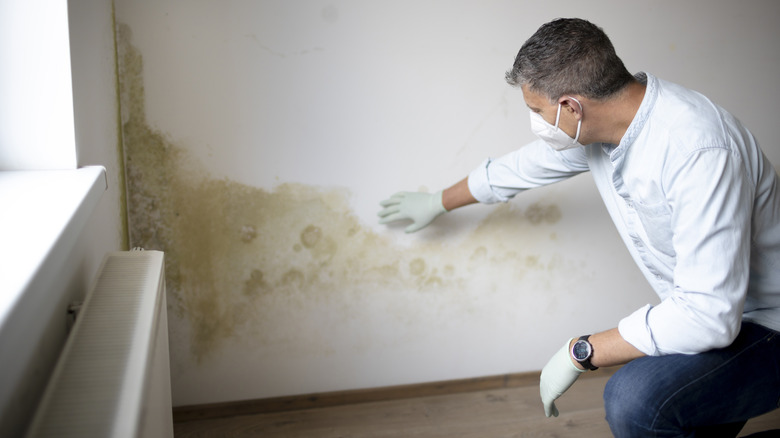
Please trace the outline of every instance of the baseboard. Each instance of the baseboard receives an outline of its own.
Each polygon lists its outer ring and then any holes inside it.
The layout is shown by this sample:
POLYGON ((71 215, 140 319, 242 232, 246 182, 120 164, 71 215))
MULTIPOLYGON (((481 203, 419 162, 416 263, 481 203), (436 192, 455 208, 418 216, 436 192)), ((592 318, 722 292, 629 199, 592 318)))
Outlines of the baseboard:
MULTIPOLYGON (((173 407, 173 419, 174 423, 218 418, 331 407, 354 404, 395 400, 510 388, 539 385, 540 372, 526 372, 484 377, 395 386, 298 395, 232 402, 173 407)), ((607 377, 614 373, 618 368, 611 368, 585 373, 581 378, 607 377)))

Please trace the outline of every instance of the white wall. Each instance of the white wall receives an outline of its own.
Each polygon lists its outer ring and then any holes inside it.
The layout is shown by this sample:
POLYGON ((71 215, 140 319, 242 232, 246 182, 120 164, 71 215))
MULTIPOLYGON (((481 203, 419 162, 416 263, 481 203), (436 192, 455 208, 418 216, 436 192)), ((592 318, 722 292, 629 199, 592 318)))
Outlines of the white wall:
POLYGON ((123 98, 126 148, 137 175, 131 184, 131 226, 140 243, 162 246, 172 257, 175 277, 169 277, 174 405, 185 405, 538 370, 568 337, 614 327, 623 316, 655 298, 622 246, 588 175, 524 195, 504 207, 476 206, 447 215, 419 234, 404 235, 401 227, 376 225, 378 202, 398 190, 437 190, 461 179, 486 156, 499 156, 533 139, 522 94, 502 81, 520 46, 542 23, 559 16, 581 16, 604 27, 630 71, 644 70, 703 92, 741 118, 757 135, 773 163, 780 163, 773 116, 780 110, 780 91, 774 85, 779 66, 780 4, 772 0, 743 2, 701 0, 637 2, 611 0, 544 2, 488 1, 252 1, 116 0, 117 21, 126 26, 122 39, 136 59, 122 74, 133 87, 123 98))

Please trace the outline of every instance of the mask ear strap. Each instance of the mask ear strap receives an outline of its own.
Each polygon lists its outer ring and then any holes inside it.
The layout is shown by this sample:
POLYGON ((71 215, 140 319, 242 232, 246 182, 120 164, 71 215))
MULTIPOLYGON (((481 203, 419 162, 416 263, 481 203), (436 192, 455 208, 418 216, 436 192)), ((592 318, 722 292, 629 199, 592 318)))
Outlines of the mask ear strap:
POLYGON ((575 98, 571 96, 566 96, 569 98, 573 100, 577 103, 580 108, 581 112, 582 110, 582 106, 578 99, 575 98))
POLYGON ((558 106, 556 119, 555 124, 556 131, 559 127, 559 121, 561 113, 561 105, 559 102, 558 106))
MULTIPOLYGON (((578 124, 576 134, 573 142, 577 142, 580 134, 582 121, 582 117, 578 120, 578 124)), ((583 111, 581 103, 575 98, 571 96, 567 96, 573 100, 579 105, 581 113, 583 111)), ((559 115, 560 113, 560 103, 559 105, 559 115)))
POLYGON ((581 118, 578 122, 578 124, 575 138, 574 139, 575 144, 578 141, 580 133, 582 121, 581 118))

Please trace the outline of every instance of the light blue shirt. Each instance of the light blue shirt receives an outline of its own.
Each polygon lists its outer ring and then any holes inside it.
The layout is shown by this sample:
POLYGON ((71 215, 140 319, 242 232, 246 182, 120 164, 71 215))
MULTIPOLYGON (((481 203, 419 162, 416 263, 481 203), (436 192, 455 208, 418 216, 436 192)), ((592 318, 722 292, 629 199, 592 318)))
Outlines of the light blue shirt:
POLYGON ((469 190, 482 203, 506 202, 521 191, 556 182, 589 170, 612 218, 635 261, 661 300, 660 304, 644 306, 620 321, 618 328, 624 339, 647 355, 692 354, 729 345, 737 335, 742 320, 755 322, 780 332, 780 189, 776 170, 764 155, 752 134, 733 116, 699 93, 641 72, 637 77, 648 85, 641 106, 618 146, 599 143, 557 153, 540 139, 496 160, 488 159, 468 176, 469 190))

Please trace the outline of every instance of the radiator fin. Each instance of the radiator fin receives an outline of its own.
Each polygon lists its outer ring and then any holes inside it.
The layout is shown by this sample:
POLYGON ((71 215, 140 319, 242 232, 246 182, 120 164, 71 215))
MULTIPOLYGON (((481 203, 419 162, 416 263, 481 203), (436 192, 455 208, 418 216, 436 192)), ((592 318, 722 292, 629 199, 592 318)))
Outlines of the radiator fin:
POLYGON ((155 251, 112 252, 105 258, 93 288, 86 300, 66 344, 30 430, 29 437, 136 437, 143 412, 143 402, 157 329, 168 331, 166 327, 158 327, 158 315, 164 302, 163 253, 155 251))

